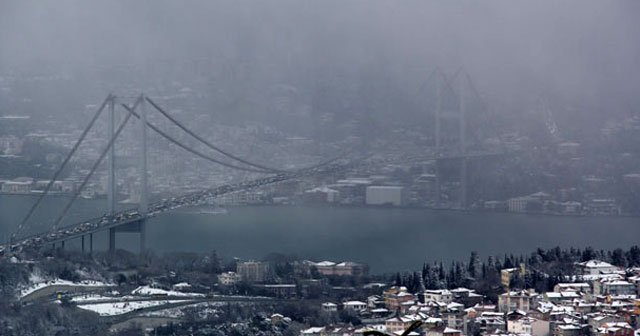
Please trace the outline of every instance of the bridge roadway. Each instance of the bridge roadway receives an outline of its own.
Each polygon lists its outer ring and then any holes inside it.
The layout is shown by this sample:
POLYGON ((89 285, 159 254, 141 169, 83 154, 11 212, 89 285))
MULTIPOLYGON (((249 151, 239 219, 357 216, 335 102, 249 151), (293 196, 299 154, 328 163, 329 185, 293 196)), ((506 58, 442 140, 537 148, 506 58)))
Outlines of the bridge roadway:
MULTIPOLYGON (((353 162, 341 163, 336 162, 317 167, 282 173, 254 180, 225 185, 159 201, 149 204, 147 215, 140 214, 137 209, 131 209, 120 211, 111 216, 104 216, 91 219, 54 230, 26 237, 11 243, 11 251, 29 247, 35 247, 47 244, 53 244, 81 237, 86 235, 136 222, 175 209, 203 204, 206 200, 236 191, 249 190, 263 186, 288 180, 316 175, 331 174, 343 171, 353 166, 353 162)), ((7 244, 0 246, 0 255, 7 251, 7 244)))
MULTIPOLYGON (((225 185, 159 201, 149 204, 146 216, 139 213, 137 209, 128 209, 116 213, 112 216, 104 216, 91 219, 55 230, 26 237, 11 243, 11 251, 18 249, 62 242, 112 228, 138 222, 144 219, 175 209, 203 204, 206 200, 236 191, 247 190, 292 179, 317 175, 337 173, 354 167, 371 156, 367 156, 340 163, 340 159, 334 159, 314 167, 290 172, 285 172, 254 180, 225 185)), ((493 152, 487 151, 483 152, 471 152, 463 154, 436 155, 432 154, 407 158, 403 161, 440 160, 506 155, 514 152, 497 151, 493 152)), ((388 158, 375 160, 379 164, 398 160, 388 158)), ((0 255, 4 254, 7 249, 7 244, 0 246, 0 255)))

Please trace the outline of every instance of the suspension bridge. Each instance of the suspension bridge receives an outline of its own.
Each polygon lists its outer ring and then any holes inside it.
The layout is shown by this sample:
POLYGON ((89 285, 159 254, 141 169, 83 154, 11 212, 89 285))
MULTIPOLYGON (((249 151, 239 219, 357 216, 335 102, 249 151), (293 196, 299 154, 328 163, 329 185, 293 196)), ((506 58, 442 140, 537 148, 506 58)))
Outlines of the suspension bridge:
MULTIPOLYGON (((343 173, 361 165, 369 155, 358 156, 346 152, 312 166, 296 170, 285 170, 253 162, 224 150, 197 134, 166 111, 151 98, 143 95, 137 96, 131 105, 113 95, 109 95, 100 106, 49 182, 10 237, 10 241, 0 247, 0 253, 57 244, 64 246, 65 242, 75 239, 81 240, 81 248, 93 251, 93 233, 109 230, 108 242, 110 251, 116 250, 116 232, 139 232, 141 252, 145 250, 146 236, 146 222, 150 218, 175 209, 200 205, 211 199, 233 192, 253 189, 294 179, 343 173), (202 159, 231 169, 263 174, 267 176, 252 180, 223 185, 149 203, 148 200, 147 138, 149 129, 176 146, 202 159), (108 110, 108 142, 91 168, 53 223, 49 231, 27 236, 23 235, 33 214, 52 188, 104 110, 108 110), (115 147, 115 142, 132 117, 139 120, 140 156, 139 167, 141 186, 139 204, 137 208, 116 211, 115 147), (78 197, 105 158, 107 158, 107 194, 108 212, 100 217, 88 219, 70 225, 60 226, 63 220, 78 197), (192 138, 224 158, 220 159, 187 145, 148 120, 147 113, 149 107, 192 138), (120 123, 116 125, 116 107, 124 109, 126 115, 120 123)), ((479 157, 503 155, 508 153, 503 147, 493 151, 471 151, 467 145, 466 103, 465 88, 470 87, 479 99, 479 95, 467 74, 460 82, 459 89, 455 90, 452 85, 453 80, 449 80, 438 67, 428 78, 437 77, 437 94, 434 114, 435 142, 434 148, 428 154, 404 159, 411 161, 435 160, 436 164, 436 198, 440 197, 440 184, 438 162, 446 160, 460 160, 460 176, 461 186, 460 205, 466 207, 466 190, 467 160, 479 157), (452 148, 443 134, 442 124, 453 118, 457 129, 457 144, 452 148), (446 113, 442 97, 445 90, 455 94, 457 101, 453 113, 446 113)), ((389 163, 387 159, 377 160, 376 164, 389 163)), ((459 71, 453 78, 458 77, 459 71)))
POLYGON ((345 160, 343 154, 312 166, 301 169, 289 171, 267 166, 249 161, 219 148, 191 130, 172 116, 151 98, 140 95, 131 106, 118 101, 118 97, 110 94, 98 109, 50 181, 11 236, 10 242, 0 247, 0 253, 58 243, 64 246, 65 242, 74 239, 80 239, 83 252, 85 248, 85 241, 88 236, 88 250, 93 251, 93 233, 109 230, 109 249, 113 251, 116 245, 116 232, 137 232, 140 236, 140 249, 145 250, 146 221, 151 217, 179 208, 200 205, 213 198, 237 191, 248 190, 293 179, 326 174, 335 174, 352 166, 355 160, 345 160), (266 177, 219 186, 151 203, 148 203, 147 187, 147 129, 150 129, 173 144, 203 159, 232 169, 264 174, 266 177), (51 190, 54 182, 61 174, 105 109, 109 110, 108 120, 110 140, 81 183, 63 208, 61 214, 54 220, 50 231, 28 236, 20 236, 26 229, 30 218, 51 190), (139 119, 140 128, 139 133, 141 141, 140 166, 141 193, 139 207, 116 212, 115 143, 132 116, 139 119), (61 227, 61 223, 97 169, 108 155, 108 177, 107 194, 108 212, 100 217, 88 219, 78 223, 61 227), (177 139, 147 120, 147 105, 152 107, 173 124, 192 137, 209 148, 229 159, 224 161, 206 154, 177 139), (123 108, 127 115, 116 128, 115 118, 116 106, 123 108))

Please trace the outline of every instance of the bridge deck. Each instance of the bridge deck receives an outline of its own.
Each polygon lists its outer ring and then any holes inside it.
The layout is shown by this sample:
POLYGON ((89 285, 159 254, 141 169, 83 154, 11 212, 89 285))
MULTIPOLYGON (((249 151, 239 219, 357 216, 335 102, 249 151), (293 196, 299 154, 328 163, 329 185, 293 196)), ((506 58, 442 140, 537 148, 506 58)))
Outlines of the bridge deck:
POLYGON ((282 173, 254 180, 231 184, 158 201, 149 205, 147 215, 142 215, 135 209, 130 209, 118 212, 112 216, 105 216, 84 221, 55 230, 34 235, 12 242, 10 246, 0 244, 0 254, 4 253, 9 246, 12 250, 29 247, 35 247, 46 244, 52 244, 69 240, 93 233, 137 222, 160 214, 175 209, 203 204, 206 200, 224 195, 233 192, 252 189, 296 178, 325 174, 332 174, 350 167, 351 163, 346 164, 333 164, 322 167, 287 173, 282 173))

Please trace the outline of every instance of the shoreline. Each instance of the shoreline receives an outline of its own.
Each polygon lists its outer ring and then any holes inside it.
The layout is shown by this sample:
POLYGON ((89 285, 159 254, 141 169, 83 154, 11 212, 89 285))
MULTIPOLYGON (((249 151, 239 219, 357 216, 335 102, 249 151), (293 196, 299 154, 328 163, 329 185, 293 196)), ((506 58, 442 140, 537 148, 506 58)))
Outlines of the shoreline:
POLYGON ((407 206, 384 206, 362 205, 327 204, 306 204, 255 204, 235 205, 219 206, 230 209, 246 207, 273 207, 292 208, 299 207, 322 208, 354 208, 388 210, 426 210, 440 212, 475 214, 497 214, 504 215, 527 216, 552 217, 581 218, 610 219, 621 218, 640 218, 640 215, 618 215, 614 216, 598 215, 574 214, 545 213, 537 212, 519 212, 497 211, 478 209, 437 208, 431 207, 407 206))

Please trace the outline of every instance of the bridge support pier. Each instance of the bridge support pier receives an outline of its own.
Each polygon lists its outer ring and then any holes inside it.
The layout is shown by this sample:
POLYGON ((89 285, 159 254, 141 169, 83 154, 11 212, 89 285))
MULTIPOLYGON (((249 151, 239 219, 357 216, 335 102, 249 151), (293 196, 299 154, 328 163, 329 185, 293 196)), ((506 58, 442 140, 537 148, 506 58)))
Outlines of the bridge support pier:
POLYGON ((140 247, 140 254, 144 253, 146 249, 146 220, 144 219, 140 221, 139 228, 139 233, 140 243, 139 241, 140 247))
POLYGON ((65 241, 63 240, 61 243, 61 249, 64 249, 65 245, 65 241))
POLYGON ((468 165, 467 158, 463 157, 461 163, 461 170, 460 197, 460 205, 462 209, 466 209, 467 207, 467 175, 468 165))
POLYGON ((113 253, 114 251, 115 253, 115 245, 116 233, 116 229, 114 228, 110 228, 109 231, 109 252, 113 253))
POLYGON ((81 238, 81 248, 83 254, 85 251, 85 237, 84 234, 81 238))
POLYGON ((92 254, 93 252, 93 233, 90 233, 89 236, 89 253, 92 254))

